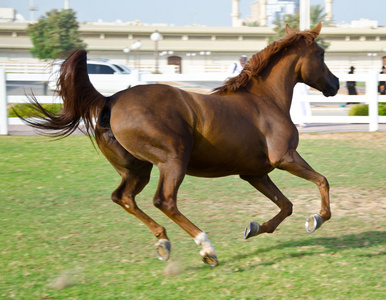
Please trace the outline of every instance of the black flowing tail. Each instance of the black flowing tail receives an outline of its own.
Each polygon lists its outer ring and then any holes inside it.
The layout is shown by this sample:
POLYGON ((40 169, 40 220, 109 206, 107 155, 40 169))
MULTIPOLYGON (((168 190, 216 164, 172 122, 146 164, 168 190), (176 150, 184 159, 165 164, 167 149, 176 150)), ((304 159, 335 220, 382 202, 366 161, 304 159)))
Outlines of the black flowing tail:
POLYGON ((57 82, 58 90, 58 95, 63 99, 63 108, 60 113, 54 114, 42 107, 34 96, 28 96, 33 113, 25 117, 21 116, 16 110, 15 112, 25 123, 39 130, 50 130, 49 135, 66 137, 71 134, 78 128, 85 133, 92 137, 95 131, 95 127, 94 123, 100 113, 107 102, 107 98, 102 95, 94 88, 89 79, 87 71, 87 54, 85 50, 81 49, 73 52, 62 64, 60 70, 60 74, 57 82), (82 120, 84 124, 84 128, 79 128, 82 120))

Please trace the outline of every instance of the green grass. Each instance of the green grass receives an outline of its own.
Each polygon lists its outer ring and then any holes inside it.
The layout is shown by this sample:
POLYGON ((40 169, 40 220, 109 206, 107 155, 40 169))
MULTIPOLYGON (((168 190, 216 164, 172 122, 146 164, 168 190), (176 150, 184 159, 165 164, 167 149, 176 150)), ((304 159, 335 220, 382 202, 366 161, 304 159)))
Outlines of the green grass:
POLYGON ((72 136, 63 140, 53 141, 37 136, 0 136, 0 245, 0 299, 7 299, 384 299, 385 257, 385 148, 386 134, 359 133, 355 134, 302 135, 299 152, 313 167, 328 178, 331 186, 333 218, 312 235, 307 234, 303 223, 308 215, 319 211, 320 203, 317 187, 282 171, 273 171, 271 178, 294 203, 294 213, 272 234, 263 235, 244 241, 243 236, 244 227, 251 221, 265 222, 278 211, 271 202, 235 176, 216 179, 186 177, 179 193, 179 206, 182 212, 199 227, 206 231, 217 251, 220 262, 219 267, 211 268, 202 263, 198 248, 190 237, 151 204, 157 183, 158 171, 154 169, 150 183, 137 198, 138 205, 158 222, 166 227, 172 243, 172 253, 170 261, 166 263, 156 260, 153 246, 156 240, 146 226, 111 201, 110 195, 120 182, 120 178, 101 153, 96 152, 85 136, 72 136))

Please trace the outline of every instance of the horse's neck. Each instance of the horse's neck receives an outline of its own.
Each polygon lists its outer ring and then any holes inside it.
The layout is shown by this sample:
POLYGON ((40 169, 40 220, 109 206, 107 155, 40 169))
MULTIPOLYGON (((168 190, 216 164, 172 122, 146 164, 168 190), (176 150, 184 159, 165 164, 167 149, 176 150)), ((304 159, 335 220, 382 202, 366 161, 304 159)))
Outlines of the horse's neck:
POLYGON ((270 100, 274 102, 284 111, 289 112, 292 100, 293 89, 296 83, 298 82, 297 77, 295 70, 295 66, 298 59, 283 59, 277 62, 267 66, 267 67, 261 74, 255 78, 255 92, 259 95, 263 95, 266 97, 270 98, 270 100))

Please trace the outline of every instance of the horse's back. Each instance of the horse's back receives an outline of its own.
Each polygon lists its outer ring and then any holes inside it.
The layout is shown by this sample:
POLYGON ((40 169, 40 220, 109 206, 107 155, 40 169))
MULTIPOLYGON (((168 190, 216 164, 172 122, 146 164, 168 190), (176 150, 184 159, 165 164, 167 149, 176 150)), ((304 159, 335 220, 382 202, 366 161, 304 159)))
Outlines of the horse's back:
MULTIPOLYGON (((124 123, 129 126, 138 122, 142 125, 149 123, 163 127, 168 125, 175 126, 174 122, 178 122, 181 118, 186 121, 190 121, 191 116, 189 111, 189 107, 183 99, 182 91, 176 88, 167 85, 157 84, 150 85, 142 85, 131 88, 118 95, 118 97, 111 102, 111 122, 121 123, 124 119, 124 123)), ((116 130, 119 126, 115 126, 116 130)))

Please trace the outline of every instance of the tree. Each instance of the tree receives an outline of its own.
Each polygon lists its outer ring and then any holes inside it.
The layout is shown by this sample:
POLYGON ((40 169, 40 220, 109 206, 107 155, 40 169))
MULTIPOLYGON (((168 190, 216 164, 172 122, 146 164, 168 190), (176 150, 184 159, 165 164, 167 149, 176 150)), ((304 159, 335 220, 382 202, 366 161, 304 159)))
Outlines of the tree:
POLYGON ((51 58, 54 59, 66 52, 72 50, 86 47, 86 44, 80 39, 78 30, 79 26, 76 20, 76 13, 72 9, 68 9, 59 11, 55 9, 46 13, 46 15, 40 18, 37 23, 31 24, 28 26, 27 33, 29 35, 34 46, 30 51, 32 54, 40 59, 47 59, 51 58))
POLYGON ((320 21, 322 22, 324 26, 329 26, 331 22, 329 21, 325 21, 326 13, 323 13, 324 9, 325 8, 320 5, 314 5, 310 7, 310 20, 311 26, 316 26, 319 22, 320 21))
POLYGON ((258 27, 260 26, 259 22, 255 21, 249 21, 245 23, 245 26, 250 27, 258 27))
MULTIPOLYGON (((294 15, 285 15, 282 19, 278 19, 273 23, 277 26, 273 29, 277 32, 275 36, 270 37, 269 41, 270 43, 274 41, 282 38, 285 34, 285 25, 287 24, 293 29, 299 29, 299 24, 300 20, 299 11, 294 15)), ((321 20, 324 26, 329 25, 331 23, 324 20, 327 14, 323 13, 324 8, 319 5, 314 5, 310 7, 310 17, 311 29, 315 27, 321 20)), ((331 45, 319 36, 316 41, 322 48, 327 49, 331 45)))
POLYGON ((276 35, 272 36, 269 38, 269 42, 271 43, 284 37, 286 34, 285 27, 287 23, 291 27, 289 28, 295 29, 299 28, 299 13, 293 15, 288 14, 283 17, 284 18, 279 18, 273 22, 275 26, 274 30, 276 33, 276 35))

